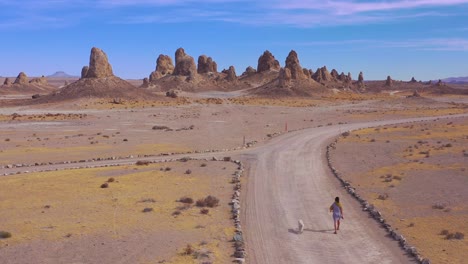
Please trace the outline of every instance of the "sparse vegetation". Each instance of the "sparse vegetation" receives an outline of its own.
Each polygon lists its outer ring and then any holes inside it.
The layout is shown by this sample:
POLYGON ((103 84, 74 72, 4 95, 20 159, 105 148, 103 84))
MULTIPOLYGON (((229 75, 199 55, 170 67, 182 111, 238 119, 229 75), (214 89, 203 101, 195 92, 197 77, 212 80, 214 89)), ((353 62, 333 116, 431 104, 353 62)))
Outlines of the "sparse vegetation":
POLYGON ((106 181, 110 183, 115 182, 115 178, 112 177, 108 179, 108 180, 106 181))
POLYGON ((200 210, 201 215, 202 214, 206 214, 205 215, 209 213, 209 209, 204 208, 200 210))
POLYGON ((192 245, 188 244, 187 245, 184 249, 183 252, 184 255, 192 255, 194 252, 194 247, 193 249, 192 245))
POLYGON ((177 216, 181 214, 181 211, 177 210, 173 212, 172 215, 173 216, 177 216))
POLYGON ((0 239, 6 239, 11 237, 12 236, 10 232, 4 231, 0 231, 0 239))
POLYGON ((206 163, 203 163, 199 166, 204 167, 208 166, 207 165, 206 163))
POLYGON ((151 198, 146 198, 139 201, 141 203, 155 203, 156 201, 155 199, 151 198))
POLYGON ((186 174, 191 174, 193 172, 189 169, 187 169, 185 173, 186 174))
POLYGON ((109 186, 109 184, 108 183, 104 183, 102 184, 101 184, 100 188, 108 188, 109 186))
POLYGON ((146 207, 148 208, 144 208, 142 211, 142 212, 147 213, 148 212, 152 212, 153 210, 153 208, 152 208, 146 207))
POLYGON ((146 161, 140 160, 136 162, 136 165, 141 166, 146 166, 150 164, 150 161, 146 161))
POLYGON ((196 205, 196 206, 201 207, 208 207, 212 208, 218 206, 219 204, 219 199, 213 196, 210 195, 206 197, 207 198, 197 200, 196 205))
POLYGON ((185 162, 189 161, 190 160, 192 159, 189 157, 184 157, 180 159, 180 161, 185 162))
POLYGON ((192 198, 188 197, 183 197, 179 199, 178 202, 189 204, 193 204, 194 202, 194 200, 192 198))
POLYGON ((378 197, 378 199, 383 200, 384 200, 388 199, 389 195, 386 193, 382 194, 381 193, 378 197))

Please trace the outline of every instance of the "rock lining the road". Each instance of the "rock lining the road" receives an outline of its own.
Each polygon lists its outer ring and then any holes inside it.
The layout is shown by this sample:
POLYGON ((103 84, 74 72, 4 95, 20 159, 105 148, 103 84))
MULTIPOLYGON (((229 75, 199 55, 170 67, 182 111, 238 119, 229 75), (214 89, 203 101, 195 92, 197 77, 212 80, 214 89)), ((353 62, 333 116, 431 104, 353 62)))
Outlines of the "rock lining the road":
POLYGON ((335 177, 339 180, 346 191, 356 199, 362 206, 362 210, 368 212, 371 216, 374 219, 381 225, 394 240, 398 241, 401 248, 408 254, 414 257, 419 263, 424 264, 429 264, 431 263, 429 259, 423 257, 419 252, 416 247, 412 246, 407 242, 405 237, 397 232, 389 223, 387 223, 385 219, 381 213, 375 206, 371 204, 357 193, 355 188, 348 181, 344 180, 342 173, 335 168, 332 163, 331 155, 331 151, 335 149, 337 142, 340 137, 344 137, 343 134, 348 134, 352 131, 345 131, 331 143, 327 145, 326 152, 327 163, 331 171, 335 177))

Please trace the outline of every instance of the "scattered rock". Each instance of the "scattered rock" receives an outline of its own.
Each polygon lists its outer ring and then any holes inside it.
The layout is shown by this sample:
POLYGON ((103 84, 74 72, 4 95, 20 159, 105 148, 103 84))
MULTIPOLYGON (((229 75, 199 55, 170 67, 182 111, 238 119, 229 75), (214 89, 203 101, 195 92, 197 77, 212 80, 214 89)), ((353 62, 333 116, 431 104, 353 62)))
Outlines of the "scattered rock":
POLYGON ((208 57, 205 55, 200 55, 198 59, 198 66, 197 71, 200 75, 201 74, 212 72, 216 73, 217 71, 217 65, 215 61, 210 57, 208 57))
POLYGON ((14 84, 19 84, 23 85, 28 84, 28 79, 27 75, 23 72, 20 72, 15 81, 14 80, 14 84))
POLYGON ((259 73, 271 70, 280 70, 280 65, 278 60, 276 60, 272 53, 267 50, 259 57, 258 61, 257 72, 259 73))
POLYGON ((91 52, 89 66, 86 76, 86 78, 101 78, 114 77, 113 73, 112 68, 108 61, 107 54, 106 56, 105 52, 98 48, 94 47, 91 50, 91 52))
POLYGON ((197 74, 197 70, 194 59, 190 56, 186 54, 183 48, 178 48, 175 54, 176 62, 176 64, 174 70, 174 75, 185 76, 194 76, 197 74))
POLYGON ((285 68, 289 69, 291 72, 291 79, 305 79, 306 77, 304 74, 303 69, 300 64, 299 61, 297 53, 293 50, 291 50, 286 60, 286 64, 285 68))

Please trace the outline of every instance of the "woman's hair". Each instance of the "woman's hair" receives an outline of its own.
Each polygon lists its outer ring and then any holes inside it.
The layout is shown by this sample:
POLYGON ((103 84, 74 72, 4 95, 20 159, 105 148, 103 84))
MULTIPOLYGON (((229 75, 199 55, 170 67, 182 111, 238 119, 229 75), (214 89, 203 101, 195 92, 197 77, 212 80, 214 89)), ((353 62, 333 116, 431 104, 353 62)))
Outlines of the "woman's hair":
POLYGON ((335 202, 339 203, 339 197, 336 197, 335 200, 335 202))

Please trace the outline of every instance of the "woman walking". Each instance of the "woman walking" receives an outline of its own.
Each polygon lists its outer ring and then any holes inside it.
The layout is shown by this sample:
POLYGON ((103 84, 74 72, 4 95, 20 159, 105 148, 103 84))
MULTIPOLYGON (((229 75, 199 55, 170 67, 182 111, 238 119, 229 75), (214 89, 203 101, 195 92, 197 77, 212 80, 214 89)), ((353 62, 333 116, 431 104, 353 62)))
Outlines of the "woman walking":
POLYGON ((337 197, 336 196, 335 201, 330 207, 330 212, 333 212, 334 227, 335 231, 334 234, 337 234, 337 230, 339 230, 340 224, 340 218, 344 220, 343 209, 339 201, 339 197, 337 197))

